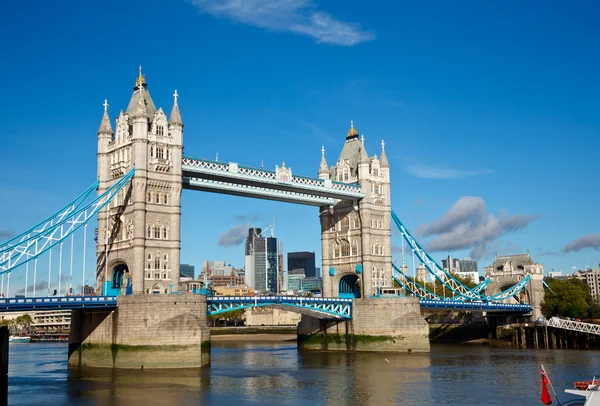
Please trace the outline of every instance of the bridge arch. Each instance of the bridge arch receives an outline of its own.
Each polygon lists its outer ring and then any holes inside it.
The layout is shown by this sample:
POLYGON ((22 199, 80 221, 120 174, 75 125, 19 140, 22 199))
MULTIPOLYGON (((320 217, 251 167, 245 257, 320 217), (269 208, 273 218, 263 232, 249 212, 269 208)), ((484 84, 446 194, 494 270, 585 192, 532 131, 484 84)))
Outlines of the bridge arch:
POLYGON ((347 274, 340 277, 339 283, 338 296, 341 298, 360 298, 361 296, 360 281, 358 275, 354 274, 347 274))

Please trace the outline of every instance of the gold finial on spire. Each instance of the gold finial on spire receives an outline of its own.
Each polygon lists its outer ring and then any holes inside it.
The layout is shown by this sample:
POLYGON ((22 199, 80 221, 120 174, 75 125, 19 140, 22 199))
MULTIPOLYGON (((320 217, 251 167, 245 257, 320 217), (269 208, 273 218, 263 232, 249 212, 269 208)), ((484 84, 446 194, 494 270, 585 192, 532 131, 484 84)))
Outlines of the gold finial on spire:
POLYGON ((353 120, 351 120, 351 127, 347 134, 347 139, 358 137, 358 133, 356 129, 355 129, 353 124, 353 120))
POLYGON ((146 84, 145 78, 143 74, 142 73, 142 67, 140 64, 139 69, 139 74, 137 79, 136 80, 136 87, 140 89, 142 88, 144 84, 146 84))

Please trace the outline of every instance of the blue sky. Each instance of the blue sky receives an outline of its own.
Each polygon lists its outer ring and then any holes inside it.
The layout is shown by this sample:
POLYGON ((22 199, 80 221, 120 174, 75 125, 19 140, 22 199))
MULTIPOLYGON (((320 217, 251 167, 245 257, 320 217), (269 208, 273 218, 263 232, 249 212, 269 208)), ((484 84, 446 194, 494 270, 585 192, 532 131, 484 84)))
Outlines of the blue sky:
MULTIPOLYGON (((144 70, 155 104, 170 112, 173 89, 179 90, 186 154, 255 166, 273 168, 284 160, 294 173, 316 176, 322 144, 330 166, 338 158, 351 118, 365 139, 369 155, 380 154, 380 140, 385 139, 392 177, 392 206, 409 228, 415 231, 438 259, 446 255, 479 257, 481 271, 496 255, 529 251, 548 270, 567 270, 600 264, 599 170, 600 146, 600 28, 597 23, 600 9, 596 2, 565 3, 536 1, 441 2, 417 4, 413 2, 309 0, 171 0, 82 2, 73 0, 57 2, 22 1, 5 3, 1 18, 0 103, 3 177, 0 181, 0 239, 29 227, 80 193, 96 178, 96 134, 106 97, 112 121, 128 103, 140 63, 144 70)), ((321 251, 317 208, 189 191, 182 192, 182 261, 200 267, 204 260, 225 260, 237 266, 243 266, 243 245, 219 245, 220 236, 244 225, 267 226, 275 217, 276 231, 286 250, 321 251)), ((394 245, 400 246, 400 236, 394 233, 394 245)))

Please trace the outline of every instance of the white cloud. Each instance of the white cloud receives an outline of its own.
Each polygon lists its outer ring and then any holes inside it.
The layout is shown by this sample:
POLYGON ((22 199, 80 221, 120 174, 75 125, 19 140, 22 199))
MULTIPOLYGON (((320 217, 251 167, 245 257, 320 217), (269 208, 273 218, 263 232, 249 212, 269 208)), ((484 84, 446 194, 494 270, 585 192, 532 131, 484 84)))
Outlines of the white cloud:
POLYGON ((426 244, 426 250, 431 252, 450 251, 471 248, 470 256, 477 260, 488 253, 488 244, 496 240, 504 234, 524 228, 539 216, 518 214, 510 216, 506 210, 502 210, 496 217, 488 211, 486 203, 479 197, 463 196, 443 215, 432 223, 422 225, 417 228, 417 235, 424 237, 435 237, 426 244))
POLYGON ((324 12, 315 10, 315 3, 311 0, 188 0, 202 12, 221 18, 227 18, 234 21, 278 32, 290 32, 314 38, 320 43, 347 46, 352 46, 375 39, 375 33, 362 30, 359 24, 343 22, 324 12))
POLYGON ((427 179, 456 179, 470 176, 490 174, 492 171, 486 169, 480 170, 462 170, 432 166, 420 163, 416 164, 411 164, 407 166, 407 170, 415 177, 427 179))

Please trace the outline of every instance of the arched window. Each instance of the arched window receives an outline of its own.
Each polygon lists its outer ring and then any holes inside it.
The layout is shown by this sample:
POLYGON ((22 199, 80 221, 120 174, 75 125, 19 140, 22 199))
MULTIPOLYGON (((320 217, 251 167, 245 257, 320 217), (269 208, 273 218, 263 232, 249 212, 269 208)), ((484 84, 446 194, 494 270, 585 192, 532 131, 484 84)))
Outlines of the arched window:
POLYGON ((160 237, 160 226, 159 228, 158 226, 154 228, 154 237, 155 239, 159 239, 160 237))
POLYGON ((159 193, 156 193, 154 194, 155 198, 155 203, 157 204, 161 203, 159 201, 159 193))
POLYGON ((347 217, 343 217, 341 221, 341 231, 348 231, 349 229, 349 218, 347 217))
POLYGON ((147 202, 151 203, 152 201, 152 196, 151 192, 148 192, 147 195, 147 202))
POLYGON ((162 230, 162 237, 163 239, 167 239, 167 231, 166 227, 163 227, 162 230))
POLYGON ((151 146, 150 149, 150 157, 153 158, 154 156, 154 146, 151 146))
POLYGON ((351 249, 351 255, 354 256, 358 255, 358 244, 355 242, 353 242, 351 249))
POLYGON ((154 264, 154 269, 159 270, 160 268, 160 259, 158 255, 155 259, 154 264))
POLYGON ((355 229, 359 229, 360 227, 360 221, 357 215, 353 220, 353 228, 355 229))
POLYGON ((341 243, 341 256, 344 257, 350 256, 350 245, 348 241, 347 240, 343 240, 341 243))
POLYGON ((164 205, 168 204, 168 196, 169 195, 165 194, 163 196, 163 204, 166 204, 164 205))
MULTIPOLYGON (((147 226, 147 238, 152 238, 152 231, 150 226, 147 226)), ((151 254, 149 254, 149 259, 151 259, 151 254)))

